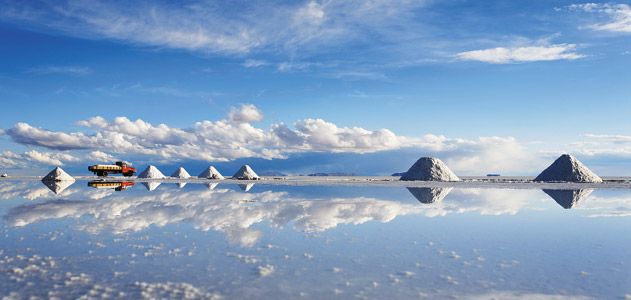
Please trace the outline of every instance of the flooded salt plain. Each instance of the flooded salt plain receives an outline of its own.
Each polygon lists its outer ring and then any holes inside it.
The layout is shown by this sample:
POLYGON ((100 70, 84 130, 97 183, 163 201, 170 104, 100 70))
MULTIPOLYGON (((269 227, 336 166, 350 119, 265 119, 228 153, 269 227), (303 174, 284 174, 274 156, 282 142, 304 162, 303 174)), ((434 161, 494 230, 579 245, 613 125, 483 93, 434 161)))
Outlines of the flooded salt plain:
POLYGON ((146 183, 101 185, 79 180, 70 186, 45 184, 37 181, 1 181, 0 186, 0 207, 2 238, 0 242, 0 293, 17 299, 35 296, 46 298, 224 298, 233 299, 256 298, 284 299, 305 298, 459 298, 464 299, 513 298, 590 298, 631 299, 631 189, 575 190, 429 188, 263 185, 146 183))

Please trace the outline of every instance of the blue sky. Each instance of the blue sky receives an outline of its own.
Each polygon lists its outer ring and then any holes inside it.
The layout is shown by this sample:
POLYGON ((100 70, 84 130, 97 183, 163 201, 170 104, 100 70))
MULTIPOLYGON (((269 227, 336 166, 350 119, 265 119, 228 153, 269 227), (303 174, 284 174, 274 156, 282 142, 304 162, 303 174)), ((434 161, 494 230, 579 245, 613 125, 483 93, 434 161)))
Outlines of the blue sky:
POLYGON ((262 3, 231 1, 138 2, 133 5, 115 1, 0 1, 4 9, 0 14, 0 97, 3 105, 0 121, 0 168, 23 174, 54 165, 83 170, 86 162, 123 158, 142 164, 201 166, 213 163, 229 167, 247 161, 259 162, 264 169, 290 173, 347 170, 369 174, 385 174, 406 169, 420 155, 440 156, 459 174, 489 173, 534 174, 562 152, 572 152, 603 175, 629 175, 627 160, 631 160, 631 75, 631 3, 623 2, 538 1, 531 3, 505 1, 374 1, 277 1, 262 3))

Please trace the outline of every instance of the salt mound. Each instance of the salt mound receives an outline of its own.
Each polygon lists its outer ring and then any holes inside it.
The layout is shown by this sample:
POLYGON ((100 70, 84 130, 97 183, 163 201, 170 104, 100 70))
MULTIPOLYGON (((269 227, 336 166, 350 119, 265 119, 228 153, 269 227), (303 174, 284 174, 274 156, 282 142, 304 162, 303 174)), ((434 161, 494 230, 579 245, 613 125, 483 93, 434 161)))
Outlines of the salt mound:
POLYGON ((191 177, 189 173, 182 167, 179 167, 171 176, 171 177, 176 178, 182 178, 184 179, 189 178, 191 177))
POLYGON ((243 165, 233 176, 233 178, 241 180, 259 180, 260 178, 249 165, 243 165))
POLYGON ((417 188, 409 187, 408 190, 419 202, 427 204, 438 202, 442 201, 451 191, 452 189, 451 187, 445 188, 427 188, 429 187, 417 188))
POLYGON ((534 181, 538 181, 567 182, 599 183, 603 180, 574 157, 568 154, 563 154, 557 159, 534 179, 534 181))
POLYGON ((181 182, 177 183, 178 188, 180 188, 180 189, 185 187, 187 184, 187 182, 181 182))
POLYGON ((209 183, 206 185, 209 190, 214 190, 218 185, 218 183, 209 183))
POLYGON ((399 180, 411 181, 415 180, 426 181, 461 181, 440 159, 429 157, 422 157, 416 161, 404 175, 399 180))
POLYGON ((161 182, 158 182, 154 181, 152 182, 142 182, 142 183, 148 191, 152 191, 156 189, 157 189, 157 187, 161 185, 161 182))
POLYGON ((215 179, 219 180, 223 180, 224 178, 214 166, 210 166, 210 167, 197 176, 200 178, 215 179))
POLYGON ((60 167, 56 167, 43 178, 42 181, 46 182, 47 181, 75 181, 75 179, 67 173, 61 168, 60 167))
POLYGON ((560 205, 564 208, 567 209, 573 208, 575 206, 584 199, 588 197, 592 193, 593 189, 587 189, 565 190, 558 190, 544 189, 543 191, 556 201, 560 205))
POLYGON ((149 179, 156 178, 165 178, 165 177, 161 171, 157 169, 158 168, 150 164, 144 171, 138 175, 138 178, 151 178, 149 179))

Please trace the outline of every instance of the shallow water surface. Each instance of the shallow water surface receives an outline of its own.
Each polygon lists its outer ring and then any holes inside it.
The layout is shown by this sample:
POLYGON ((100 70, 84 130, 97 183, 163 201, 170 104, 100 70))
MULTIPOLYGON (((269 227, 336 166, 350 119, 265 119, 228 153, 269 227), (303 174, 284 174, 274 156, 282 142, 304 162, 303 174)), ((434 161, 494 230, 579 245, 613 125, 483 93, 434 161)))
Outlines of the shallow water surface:
POLYGON ((73 184, 43 184, 37 181, 1 181, 0 186, 0 206, 2 238, 0 242, 0 293, 18 298, 33 296, 69 298, 85 297, 136 298, 305 298, 498 298, 631 298, 631 235, 631 190, 537 190, 326 186, 142 183, 127 186, 100 184, 78 181, 73 184))

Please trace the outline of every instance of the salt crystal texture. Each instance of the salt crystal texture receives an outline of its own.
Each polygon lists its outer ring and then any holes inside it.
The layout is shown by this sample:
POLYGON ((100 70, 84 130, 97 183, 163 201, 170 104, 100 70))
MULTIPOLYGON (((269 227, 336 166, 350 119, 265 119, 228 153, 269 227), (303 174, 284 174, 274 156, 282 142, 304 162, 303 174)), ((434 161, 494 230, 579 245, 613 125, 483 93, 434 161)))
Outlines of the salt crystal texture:
POLYGON ((603 180, 570 154, 563 154, 558 158, 547 168, 533 180, 535 181, 552 182, 570 182, 593 183, 599 183, 603 180))
POLYGON ((138 178, 165 178, 165 177, 161 171, 156 167, 152 165, 149 165, 144 171, 138 175, 138 178))
POLYGON ((416 161, 404 175, 399 180, 412 181, 416 180, 423 181, 460 181, 460 179, 439 159, 431 157, 422 157, 416 161))

